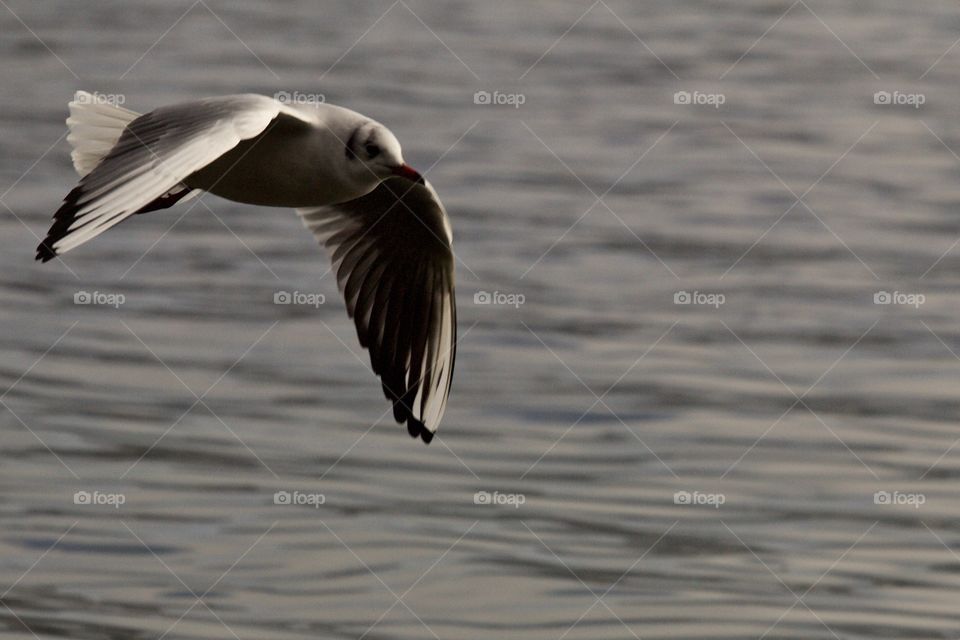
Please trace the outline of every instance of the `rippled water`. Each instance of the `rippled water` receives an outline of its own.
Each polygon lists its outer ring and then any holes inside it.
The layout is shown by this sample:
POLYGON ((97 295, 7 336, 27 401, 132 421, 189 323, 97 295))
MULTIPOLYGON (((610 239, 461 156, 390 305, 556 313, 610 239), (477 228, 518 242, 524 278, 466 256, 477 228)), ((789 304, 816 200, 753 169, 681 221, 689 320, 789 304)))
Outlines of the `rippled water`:
POLYGON ((0 624, 9 638, 211 638, 955 638, 959 635, 960 397, 960 258, 958 93, 960 16, 954 3, 826 2, 396 2, 31 2, 11 0, 0 11, 1 246, 0 439, 0 624), (392 424, 320 253, 292 212, 236 205, 216 198, 129 221, 57 263, 34 263, 35 239, 74 180, 63 122, 67 99, 78 88, 122 95, 136 111, 200 96, 249 91, 318 93, 386 122, 404 143, 408 162, 429 172, 452 217, 456 238, 461 337, 453 394, 440 437, 426 448, 392 424), (277 290, 325 294, 321 307, 273 305, 277 290), (521 107, 473 104, 476 91, 523 94, 521 107), (120 307, 73 304, 78 291, 125 296, 120 307), (521 306, 473 304, 479 292, 523 295, 521 306), (322 497, 323 505, 275 505, 277 490, 322 497), (74 504, 77 491, 124 502, 121 506, 74 504), (674 104, 675 92, 722 105, 674 104), (673 303, 681 291, 716 305, 673 303), (874 104, 878 90, 898 100, 925 104, 874 104))

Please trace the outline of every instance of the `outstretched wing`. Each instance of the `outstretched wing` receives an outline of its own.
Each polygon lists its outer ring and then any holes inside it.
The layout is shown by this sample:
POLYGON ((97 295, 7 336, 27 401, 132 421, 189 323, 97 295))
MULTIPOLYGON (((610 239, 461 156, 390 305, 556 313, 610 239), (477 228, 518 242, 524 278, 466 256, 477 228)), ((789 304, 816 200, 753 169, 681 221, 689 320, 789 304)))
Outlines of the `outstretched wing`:
POLYGON ((157 208, 158 199, 178 187, 186 177, 214 161, 242 141, 260 135, 280 116, 304 119, 304 115, 271 98, 252 94, 212 98, 160 108, 136 118, 128 124, 113 147, 67 196, 64 203, 54 215, 54 221, 45 239, 37 248, 37 258, 45 262, 93 238, 148 205, 157 208))
POLYGON ((385 395, 393 402, 394 418, 406 424, 410 434, 430 443, 444 413, 452 379, 456 347, 456 316, 452 235, 445 211, 431 185, 414 183, 402 178, 389 178, 367 195, 339 205, 297 210, 304 223, 329 250, 348 312, 355 322, 361 346, 368 349, 373 370, 380 377, 385 395))

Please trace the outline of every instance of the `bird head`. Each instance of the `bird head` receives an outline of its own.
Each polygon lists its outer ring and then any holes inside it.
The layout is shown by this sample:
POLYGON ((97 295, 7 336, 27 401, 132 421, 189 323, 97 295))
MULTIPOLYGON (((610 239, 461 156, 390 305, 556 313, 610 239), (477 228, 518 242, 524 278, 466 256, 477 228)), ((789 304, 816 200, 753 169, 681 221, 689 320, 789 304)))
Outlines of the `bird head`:
POLYGON ((423 185, 423 178, 418 172, 404 162, 400 143, 391 131, 376 121, 366 121, 355 128, 351 134, 347 143, 346 154, 349 162, 356 163, 353 171, 366 172, 382 180, 394 176, 398 176, 423 185))

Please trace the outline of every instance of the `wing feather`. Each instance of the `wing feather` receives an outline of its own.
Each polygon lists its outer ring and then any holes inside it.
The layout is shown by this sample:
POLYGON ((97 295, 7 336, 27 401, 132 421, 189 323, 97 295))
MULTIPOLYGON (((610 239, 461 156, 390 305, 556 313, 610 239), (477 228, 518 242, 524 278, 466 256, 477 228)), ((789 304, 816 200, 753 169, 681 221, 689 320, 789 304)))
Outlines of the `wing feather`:
POLYGON ((406 425, 410 434, 430 442, 442 419, 450 389, 456 348, 456 323, 452 239, 446 213, 430 184, 416 184, 400 178, 390 178, 364 197, 334 206, 297 210, 303 222, 328 249, 349 316, 354 320, 360 344, 369 351, 372 370, 380 377, 385 396, 392 402, 395 420, 406 425))
POLYGON ((37 250, 37 258, 45 262, 89 240, 142 209, 154 207, 170 192, 179 193, 182 181, 235 147, 239 142, 259 135, 280 115, 303 119, 300 113, 269 97, 248 94, 213 98, 161 108, 133 119, 126 127, 112 148, 66 197, 63 204, 54 215, 54 221, 46 237, 37 250))

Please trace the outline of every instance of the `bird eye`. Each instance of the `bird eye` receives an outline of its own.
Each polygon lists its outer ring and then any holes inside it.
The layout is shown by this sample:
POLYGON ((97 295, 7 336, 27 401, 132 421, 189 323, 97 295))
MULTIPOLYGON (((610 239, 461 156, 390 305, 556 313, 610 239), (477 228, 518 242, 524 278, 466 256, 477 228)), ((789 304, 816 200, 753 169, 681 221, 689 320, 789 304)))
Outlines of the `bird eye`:
POLYGON ((372 159, 378 156, 382 152, 379 146, 375 144, 366 144, 364 148, 369 158, 372 159))

